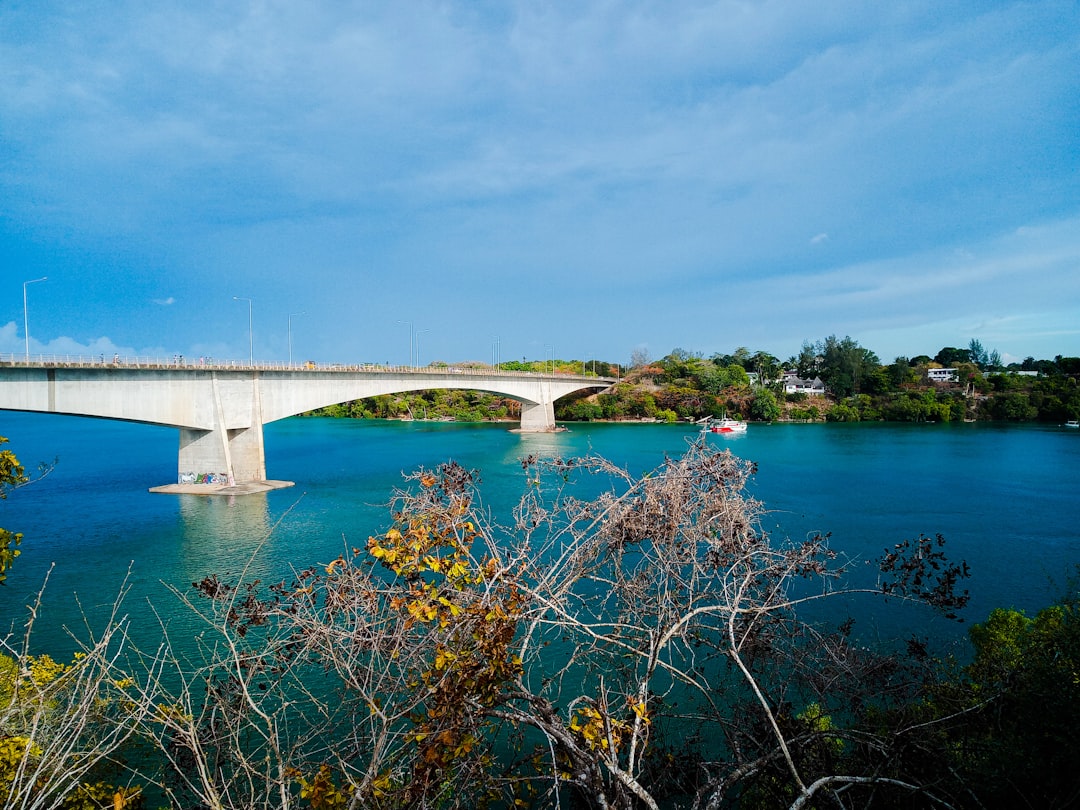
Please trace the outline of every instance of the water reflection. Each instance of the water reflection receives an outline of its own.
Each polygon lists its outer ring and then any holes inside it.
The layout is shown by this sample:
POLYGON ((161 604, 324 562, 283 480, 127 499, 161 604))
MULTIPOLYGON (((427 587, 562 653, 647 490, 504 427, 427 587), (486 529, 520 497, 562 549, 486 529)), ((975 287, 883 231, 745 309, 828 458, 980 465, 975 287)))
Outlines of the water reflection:
POLYGON ((548 459, 560 457, 579 452, 573 437, 569 431, 563 431, 552 433, 519 433, 519 444, 509 446, 504 456, 504 461, 510 463, 528 456, 535 456, 541 459, 548 459))
POLYGON ((177 562, 177 573, 183 581, 196 581, 209 574, 238 574, 254 560, 253 575, 257 577, 266 574, 268 554, 282 541, 273 535, 270 509, 266 492, 239 496, 214 496, 178 495, 180 516, 183 525, 182 552, 177 562))

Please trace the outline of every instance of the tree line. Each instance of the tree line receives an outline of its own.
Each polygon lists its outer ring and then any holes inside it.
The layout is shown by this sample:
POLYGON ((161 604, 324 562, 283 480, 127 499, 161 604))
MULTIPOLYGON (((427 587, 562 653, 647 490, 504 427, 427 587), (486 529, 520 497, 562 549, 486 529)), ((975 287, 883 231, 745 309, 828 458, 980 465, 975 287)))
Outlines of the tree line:
POLYGON ((876 354, 849 337, 839 338, 834 335, 813 343, 805 341, 799 353, 783 361, 767 352, 736 349, 733 353, 708 356, 677 349, 655 362, 640 354, 620 383, 602 394, 568 398, 556 404, 558 417, 568 420, 613 419, 655 419, 673 421, 728 414, 759 421, 938 421, 989 420, 1061 422, 1080 417, 1080 358, 1056 356, 1052 361, 1027 358, 1021 363, 1002 366, 998 352, 985 350, 977 339, 966 348, 944 347, 935 356, 897 357, 891 364, 882 364, 876 354), (785 390, 785 371, 805 380, 819 379, 825 388, 821 394, 785 390), (927 372, 939 368, 956 369, 951 380, 937 381, 927 372))
MULTIPOLYGON (((743 347, 709 356, 677 348, 658 361, 635 349, 628 368, 609 362, 574 360, 515 361, 498 364, 502 370, 595 376, 617 379, 617 383, 602 393, 581 392, 555 402, 558 421, 682 421, 729 415, 757 421, 902 421, 913 422, 978 420, 1062 422, 1080 417, 1080 358, 1058 356, 1049 360, 1028 359, 1005 366, 996 350, 986 350, 976 338, 966 348, 944 347, 934 356, 897 357, 888 365, 852 338, 831 336, 815 342, 805 341, 799 353, 782 360, 764 351, 753 352, 743 347), (805 380, 820 379, 824 387, 822 394, 785 391, 785 371, 805 380), (955 378, 944 381, 932 379, 928 371, 942 368, 955 369, 955 378)), ((520 417, 520 404, 511 399, 483 392, 438 390, 392 394, 333 405, 312 413, 322 416, 395 419, 434 419, 464 421, 514 421, 520 417)), ((484 364, 466 363, 467 367, 489 367, 484 364)))

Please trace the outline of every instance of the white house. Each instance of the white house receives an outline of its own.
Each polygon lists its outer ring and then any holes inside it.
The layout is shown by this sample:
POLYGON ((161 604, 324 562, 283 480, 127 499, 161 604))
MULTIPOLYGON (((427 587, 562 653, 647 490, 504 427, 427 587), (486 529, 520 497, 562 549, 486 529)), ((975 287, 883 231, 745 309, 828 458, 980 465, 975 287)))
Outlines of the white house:
POLYGON ((956 368, 927 368, 927 377, 929 381, 938 382, 954 382, 958 380, 956 368))
POLYGON ((785 393, 803 393, 817 395, 824 395, 826 390, 824 384, 818 376, 811 380, 800 379, 795 372, 785 372, 783 381, 785 393))

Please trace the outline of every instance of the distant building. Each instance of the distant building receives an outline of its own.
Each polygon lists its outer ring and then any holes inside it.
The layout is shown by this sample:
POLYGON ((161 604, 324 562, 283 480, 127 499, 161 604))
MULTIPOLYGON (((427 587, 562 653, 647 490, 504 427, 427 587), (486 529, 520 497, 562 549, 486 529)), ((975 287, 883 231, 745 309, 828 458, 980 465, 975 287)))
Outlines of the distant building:
POLYGON ((956 368, 927 368, 927 376, 928 380, 934 382, 956 382, 958 379, 956 368))
POLYGON ((825 385, 818 376, 811 380, 806 380, 798 377, 796 372, 784 372, 783 381, 785 393, 802 393, 816 395, 824 395, 826 391, 825 385))

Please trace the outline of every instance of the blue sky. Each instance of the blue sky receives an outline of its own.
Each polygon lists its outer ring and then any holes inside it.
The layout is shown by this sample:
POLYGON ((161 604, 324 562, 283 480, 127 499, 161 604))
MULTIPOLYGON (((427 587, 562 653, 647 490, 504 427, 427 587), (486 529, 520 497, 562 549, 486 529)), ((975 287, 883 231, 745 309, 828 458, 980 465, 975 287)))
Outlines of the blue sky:
POLYGON ((247 359, 250 297, 255 359, 287 360, 290 319, 294 359, 407 363, 412 330, 421 361, 491 361, 497 337, 499 359, 596 358, 626 362, 636 348, 660 358, 676 347, 708 355, 742 346, 787 358, 806 340, 849 335, 887 361, 978 340, 1010 359, 1080 354, 1080 7, 1074 2, 615 2, 608 0, 508 2, 172 2, 5 0, 0 15, 0 353, 24 351, 23 281, 49 279, 26 287, 32 351, 247 359))

